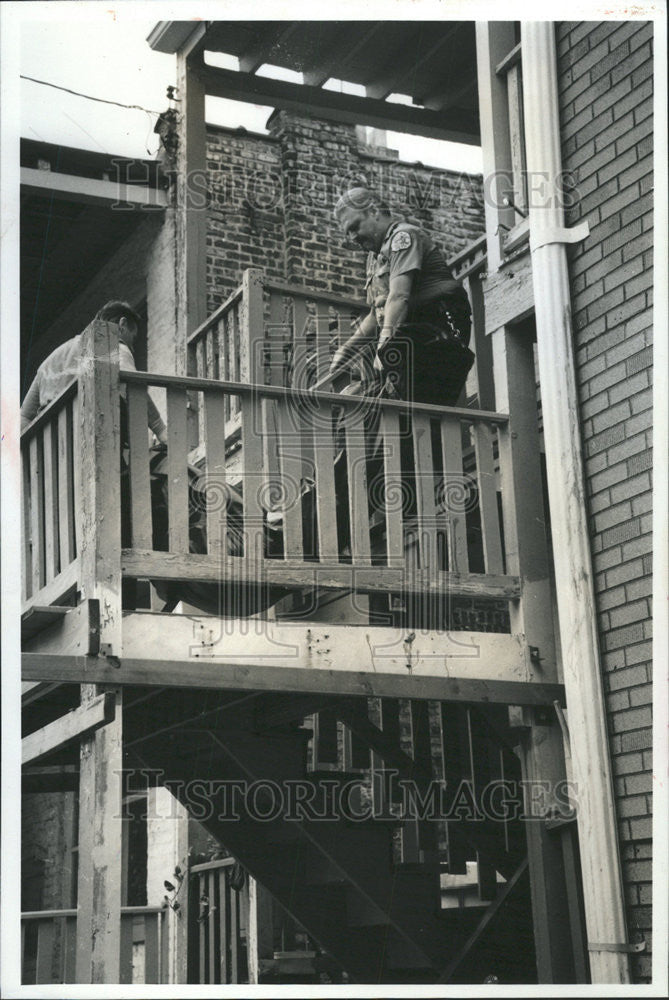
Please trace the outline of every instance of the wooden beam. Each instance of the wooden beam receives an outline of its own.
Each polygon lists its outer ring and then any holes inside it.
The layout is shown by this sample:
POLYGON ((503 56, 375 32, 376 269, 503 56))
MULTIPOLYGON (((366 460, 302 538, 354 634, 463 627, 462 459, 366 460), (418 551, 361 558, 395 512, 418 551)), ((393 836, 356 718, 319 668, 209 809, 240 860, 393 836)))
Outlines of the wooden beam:
POLYGON ((75 739, 86 735, 113 720, 115 699, 113 694, 105 693, 23 738, 22 743, 22 764, 31 763, 47 755, 54 750, 75 739))
POLYGON ((514 576, 473 574, 463 575, 447 572, 430 573, 424 570, 385 567, 353 566, 342 564, 320 564, 258 559, 249 572, 244 559, 232 557, 217 559, 205 555, 124 549, 122 553, 123 577, 193 581, 241 588, 255 583, 275 585, 293 589, 353 590, 357 592, 392 592, 441 595, 445 598, 457 596, 495 600, 515 600, 520 594, 520 579, 514 576))
POLYGON ((199 70, 206 93, 213 96, 292 110, 304 113, 305 106, 312 115, 352 124, 365 124, 375 127, 470 144, 479 144, 479 135, 470 115, 453 116, 451 121, 437 111, 364 97, 237 72, 216 67, 204 66, 199 70))
MULTIPOLYGON (((113 324, 96 321, 84 332, 78 390, 78 445, 75 496, 78 500, 77 540, 82 598, 98 599, 101 611, 99 632, 100 650, 110 656, 121 652, 121 582, 119 545, 121 521, 119 480, 120 458, 120 433, 118 328, 113 324)), ((77 983, 118 983, 120 963, 121 889, 121 850, 122 694, 118 689, 114 693, 114 719, 82 738, 80 753, 78 905, 76 964, 77 983)), ((80 676, 82 709, 102 694, 84 675, 80 676)))
POLYGON ((169 204, 168 193, 162 189, 116 181, 96 179, 25 167, 21 167, 20 179, 21 191, 39 196, 90 204, 100 205, 115 209, 146 211, 148 209, 164 210, 169 204))
POLYGON ((565 703, 562 685, 478 679, 463 677, 414 676, 354 670, 310 669, 245 662, 234 665, 196 659, 173 660, 121 659, 82 657, 61 657, 53 655, 23 653, 22 658, 22 674, 25 679, 56 680, 65 683, 95 682, 103 684, 156 686, 224 690, 278 691, 371 697, 422 698, 435 700, 547 706, 558 700, 565 703))
POLYGON ((527 870, 528 862, 525 858, 513 875, 506 883, 494 901, 490 903, 479 923, 465 943, 457 949, 457 954, 436 980, 439 983, 448 983, 461 963, 480 939, 485 930, 496 916, 503 905, 514 890, 527 870))
POLYGON ((68 653, 75 655, 97 655, 100 648, 100 616, 98 599, 90 599, 75 607, 58 609, 63 613, 51 615, 49 608, 32 608, 22 618, 22 634, 25 623, 31 631, 21 647, 34 652, 52 652, 64 655, 68 653), (37 630, 38 622, 50 622, 50 626, 37 630))
POLYGON ((52 765, 50 766, 27 766, 22 769, 21 778, 21 787, 22 793, 60 792, 77 792, 79 787, 79 767, 74 765, 52 765))
POLYGON ((236 666, 247 662, 271 667, 304 669, 314 673, 323 671, 379 673, 413 677, 458 677, 493 681, 522 682, 531 678, 529 655, 523 636, 492 633, 463 632, 441 633, 433 631, 415 632, 412 642, 407 645, 405 630, 378 626, 363 627, 313 622, 254 622, 251 628, 248 620, 218 619, 207 616, 166 615, 149 612, 127 612, 123 619, 123 657, 132 660, 146 659, 148 651, 159 649, 162 662, 191 659, 195 662, 208 660, 221 665, 236 666))
MULTIPOLYGON (((511 605, 511 628, 525 633, 528 643, 539 649, 539 657, 531 664, 534 680, 555 681, 558 677, 553 626, 553 615, 543 495, 539 457, 539 438, 536 399, 536 380, 531 336, 516 329, 503 327, 494 334, 493 343, 496 403, 509 410, 509 425, 498 432, 507 567, 522 576, 524 583, 521 601, 511 605)), ((539 982, 573 982, 574 968, 571 945, 568 901, 561 850, 558 842, 550 836, 538 818, 526 824, 534 930, 539 982)), ((524 782, 547 782, 548 793, 544 809, 548 815, 555 800, 556 790, 566 777, 562 736, 553 711, 540 725, 530 712, 525 712, 527 727, 521 738, 519 751, 524 782)))

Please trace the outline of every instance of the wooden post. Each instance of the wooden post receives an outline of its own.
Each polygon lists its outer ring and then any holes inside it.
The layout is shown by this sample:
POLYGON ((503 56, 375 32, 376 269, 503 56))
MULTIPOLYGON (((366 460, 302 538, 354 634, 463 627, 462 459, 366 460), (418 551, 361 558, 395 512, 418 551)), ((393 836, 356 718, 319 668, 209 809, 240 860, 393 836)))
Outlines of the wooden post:
POLYGON ((264 959, 274 959, 273 906, 273 900, 269 891, 252 877, 248 875, 248 894, 249 906, 247 932, 248 936, 248 984, 258 984, 260 980, 260 962, 264 959))
POLYGON ((205 109, 205 92, 203 82, 196 70, 202 58, 198 55, 182 50, 177 55, 177 82, 179 101, 177 164, 176 245, 176 291, 177 325, 175 368, 176 374, 186 374, 186 337, 206 319, 206 249, 207 193, 205 109))
POLYGON ((469 297, 472 313, 472 342, 471 347, 475 354, 474 375, 476 382, 478 401, 478 408, 485 410, 494 410, 494 392, 491 347, 491 343, 485 332, 485 306, 481 279, 479 275, 471 274, 465 278, 463 283, 469 297))
MULTIPOLYGON (((77 464, 80 486, 80 524, 79 547, 81 598, 96 598, 100 604, 100 651, 106 656, 119 656, 121 649, 120 490, 120 423, 118 346, 117 329, 114 325, 95 321, 84 333, 79 388, 80 447, 77 464)), ((114 693, 115 719, 82 741, 80 755, 78 903, 76 977, 78 983, 115 983, 119 981, 120 957, 122 854, 122 696, 120 688, 83 684, 80 697, 84 706, 106 690, 114 693)))
POLYGON ((587 931, 590 943, 613 946, 613 950, 593 947, 589 958, 593 983, 628 983, 630 979, 624 892, 617 839, 617 822, 599 647, 583 462, 571 316, 570 288, 565 240, 563 201, 558 194, 561 187, 560 125, 557 80, 557 57, 553 22, 522 22, 523 69, 525 100, 525 127, 528 176, 546 179, 535 186, 530 201, 530 241, 548 485, 554 535, 554 557, 562 655, 571 734, 570 744, 574 778, 578 789, 578 822, 587 931))
POLYGON ((240 382, 264 385, 263 343, 264 339, 263 291, 263 272, 258 269, 248 269, 244 271, 242 286, 243 290, 242 301, 240 339, 240 382))
MULTIPOLYGON (((553 631, 547 545, 540 469, 535 377, 531 336, 504 326, 493 335, 493 346, 496 404, 500 411, 509 413, 509 424, 499 428, 499 450, 505 541, 506 571, 520 575, 523 582, 522 600, 511 602, 511 632, 524 634, 526 643, 537 648, 539 656, 532 665, 530 681, 557 682, 557 669, 553 631)), ((569 910, 560 848, 546 829, 543 818, 534 818, 526 822, 533 916, 539 983, 573 982, 574 972, 569 925, 569 910)), ((557 720, 543 716, 539 725, 536 716, 526 710, 524 717, 527 728, 521 742, 521 760, 524 782, 548 782, 548 790, 539 812, 546 815, 554 802, 556 783, 566 778, 561 732, 557 720)))

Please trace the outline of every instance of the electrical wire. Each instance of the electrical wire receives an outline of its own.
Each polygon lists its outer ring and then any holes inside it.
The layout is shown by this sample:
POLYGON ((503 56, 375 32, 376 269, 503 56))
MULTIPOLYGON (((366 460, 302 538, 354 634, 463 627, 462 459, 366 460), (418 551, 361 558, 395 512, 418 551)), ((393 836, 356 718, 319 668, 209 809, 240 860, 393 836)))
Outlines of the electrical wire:
POLYGON ((50 82, 41 80, 21 74, 20 78, 42 85, 54 88, 68 93, 77 96, 97 102, 109 104, 127 109, 138 110, 151 114, 160 115, 162 112, 150 109, 137 105, 130 105, 108 99, 104 99, 73 90, 50 82))

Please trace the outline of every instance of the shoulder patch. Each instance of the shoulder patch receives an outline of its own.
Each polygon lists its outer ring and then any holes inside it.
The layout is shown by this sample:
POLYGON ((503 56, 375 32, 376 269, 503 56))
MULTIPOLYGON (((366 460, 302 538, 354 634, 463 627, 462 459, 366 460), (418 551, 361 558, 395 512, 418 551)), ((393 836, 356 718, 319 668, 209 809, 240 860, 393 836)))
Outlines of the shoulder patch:
POLYGON ((391 242, 391 251, 397 251, 404 250, 410 247, 412 243, 412 238, 410 233, 405 230, 400 230, 393 235, 391 242))

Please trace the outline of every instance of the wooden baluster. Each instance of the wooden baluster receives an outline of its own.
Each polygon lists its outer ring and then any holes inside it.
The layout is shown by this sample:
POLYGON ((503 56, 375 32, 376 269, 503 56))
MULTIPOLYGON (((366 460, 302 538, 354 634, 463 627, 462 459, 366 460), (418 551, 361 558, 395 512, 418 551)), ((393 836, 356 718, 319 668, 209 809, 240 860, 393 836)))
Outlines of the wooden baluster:
MULTIPOLYGON (((228 342, 228 338, 229 316, 221 316, 217 325, 218 347, 218 378, 222 381, 230 381, 230 348, 228 342)), ((231 397, 226 394, 225 401, 225 421, 229 420, 231 413, 231 397)))
POLYGON ((225 427, 225 411, 228 395, 207 390, 203 394, 203 406, 205 427, 204 436, 206 451, 206 463, 208 492, 207 501, 207 546, 209 557, 224 558, 227 554, 227 505, 226 482, 225 427))
POLYGON ((32 560, 32 594, 38 592, 45 583, 44 568, 43 502, 43 466, 39 440, 37 434, 31 438, 29 445, 30 470, 31 522, 32 560))
POLYGON ((121 923, 120 966, 119 981, 123 984, 131 984, 133 981, 133 919, 132 914, 121 914, 121 923))
POLYGON ((284 507, 283 529, 284 537, 284 554, 287 559, 303 560, 303 533, 301 483, 303 473, 301 436, 295 411, 291 407, 289 399, 277 400, 275 408, 278 428, 278 441, 281 464, 281 479, 284 493, 287 501, 284 507))
POLYGON ((49 582, 59 573, 58 508, 57 469, 57 439, 54 433, 55 425, 50 421, 42 430, 43 473, 44 489, 44 520, 45 542, 45 583, 49 582))
POLYGON ((205 346, 203 340, 202 335, 199 335, 195 344, 196 370, 196 377, 201 378, 205 378, 205 346))
POLYGON ((477 468, 479 503, 486 572, 493 575, 504 573, 501 543, 500 526, 493 452, 492 430, 488 424, 478 421, 473 426, 477 468))
POLYGON ((217 937, 216 932, 217 915, 219 911, 220 903, 217 891, 217 882, 215 869, 208 872, 208 893, 209 899, 208 922, 209 953, 208 972, 208 977, 207 982, 210 984, 216 984, 220 981, 217 968, 218 963, 216 941, 217 937))
POLYGON ((397 411, 384 409, 381 414, 381 431, 383 439, 384 485, 386 529, 386 553, 389 566, 402 566, 404 561, 403 512, 404 503, 403 480, 400 457, 400 434, 399 415, 397 411))
POLYGON ((157 913, 146 914, 144 916, 145 965, 145 984, 158 984, 160 980, 159 943, 158 924, 161 914, 157 913))
POLYGON ((369 526, 366 450, 364 419, 364 413, 348 411, 344 417, 348 482, 349 507, 351 531, 351 556, 354 565, 371 565, 371 552, 369 526))
POLYGON ((214 341, 215 335, 215 331, 213 327, 209 327, 206 331, 205 336, 205 378, 212 379, 216 378, 215 367, 215 345, 214 341))
POLYGON ((316 376, 317 380, 324 378, 328 371, 330 366, 330 317, 325 303, 317 303, 316 334, 316 376))
POLYGON ((72 447, 73 457, 74 535, 74 546, 76 554, 80 554, 82 549, 82 478, 81 465, 79 459, 81 452, 81 400, 78 393, 72 400, 72 447))
POLYGON ((23 569, 22 584, 24 600, 30 598, 33 592, 32 543, 32 523, 33 519, 32 508, 35 501, 31 489, 30 450, 29 445, 24 445, 21 450, 22 470, 23 526, 23 569))
POLYGON ((151 550, 153 546, 152 539, 152 521, 149 460, 147 390, 145 386, 128 384, 127 389, 128 421, 128 433, 130 446, 129 469, 131 508, 132 548, 151 550))
POLYGON ((446 416, 441 419, 441 435, 444 488, 444 503, 447 520, 451 527, 449 534, 449 571, 464 575, 469 573, 469 560, 467 544, 467 534, 465 508, 466 504, 466 495, 469 491, 463 470, 462 439, 462 428, 458 418, 446 416))
POLYGON ((229 945, 230 949, 229 982, 233 984, 239 983, 239 892, 228 888, 229 916, 229 945))
POLYGON ((167 454, 168 488, 169 551, 185 553, 189 552, 188 507, 188 474, 187 465, 188 449, 187 426, 187 396, 185 391, 177 387, 169 386, 167 390, 167 422, 168 450, 167 454))
POLYGON ((414 461, 418 527, 418 535, 421 570, 432 579, 436 576, 439 568, 437 546, 437 522, 434 489, 434 467, 431 434, 430 417, 423 414, 414 413, 412 417, 412 429, 414 452, 414 461))
POLYGON ((335 480, 332 420, 332 406, 328 403, 318 403, 318 409, 311 410, 308 417, 312 426, 313 454, 315 468, 318 545, 319 558, 321 562, 338 560, 337 509, 335 491, 335 480))
POLYGON ((264 555, 263 524, 263 509, 261 505, 261 499, 263 484, 263 469, 261 407, 261 400, 255 392, 247 391, 242 395, 242 421, 241 436, 243 452, 243 467, 242 471, 244 527, 244 556, 247 569, 253 576, 257 578, 264 555))
POLYGON ((205 911, 202 898, 207 895, 207 876, 205 872, 198 872, 198 906, 202 917, 198 921, 199 963, 199 969, 198 982, 201 984, 207 984, 206 972, 207 974, 206 949, 209 906, 205 911))
POLYGON ((61 573, 75 557, 74 532, 73 462, 72 445, 72 416, 71 403, 59 412, 57 429, 58 441, 58 492, 60 567, 61 573))
POLYGON ((283 304, 282 297, 276 293, 271 293, 270 298, 270 309, 266 343, 269 372, 267 384, 281 386, 288 384, 286 380, 284 346, 286 340, 285 333, 285 326, 283 320, 283 304))
POLYGON ((307 374, 307 360, 308 348, 306 335, 307 331, 308 316, 305 298, 295 297, 293 301, 293 341, 294 345, 293 356, 293 384, 301 388, 306 388, 308 383, 307 374))
POLYGON ((226 875, 227 867, 222 867, 217 870, 219 894, 219 940, 218 947, 220 983, 225 984, 231 982, 229 959, 228 961, 230 926, 229 913, 231 898, 231 894, 226 875))
POLYGON ((65 938, 64 951, 65 955, 64 966, 64 983, 74 983, 76 980, 76 916, 65 917, 65 938))
POLYGON ((53 959, 54 925, 53 919, 49 918, 37 921, 37 933, 36 984, 51 984, 53 973, 53 959))
MULTIPOLYGON (((227 318, 226 323, 227 342, 228 372, 227 378, 231 381, 239 381, 239 351, 240 321, 240 304, 236 303, 227 318)), ((236 416, 240 411, 241 402, 239 396, 231 397, 230 418, 236 416)))

